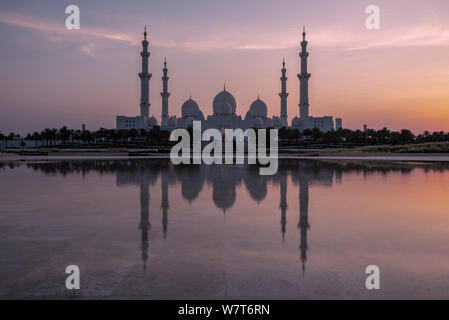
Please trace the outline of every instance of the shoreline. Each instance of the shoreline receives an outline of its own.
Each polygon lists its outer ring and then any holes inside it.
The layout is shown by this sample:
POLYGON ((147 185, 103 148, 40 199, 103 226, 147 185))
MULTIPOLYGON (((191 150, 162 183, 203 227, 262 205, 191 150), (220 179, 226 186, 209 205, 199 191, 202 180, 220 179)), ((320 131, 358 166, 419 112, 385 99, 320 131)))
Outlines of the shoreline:
MULTIPOLYGON (((336 160, 351 160, 397 161, 436 162, 449 162, 449 153, 375 153, 369 152, 327 153, 323 152, 315 155, 293 154, 279 154, 277 159, 301 159, 336 160)), ((29 161, 41 161, 50 160, 54 161, 61 160, 114 160, 147 159, 169 159, 169 154, 147 153, 144 155, 130 155, 122 153, 106 152, 93 153, 75 152, 72 152, 64 154, 34 155, 0 154, 0 162, 29 161)))

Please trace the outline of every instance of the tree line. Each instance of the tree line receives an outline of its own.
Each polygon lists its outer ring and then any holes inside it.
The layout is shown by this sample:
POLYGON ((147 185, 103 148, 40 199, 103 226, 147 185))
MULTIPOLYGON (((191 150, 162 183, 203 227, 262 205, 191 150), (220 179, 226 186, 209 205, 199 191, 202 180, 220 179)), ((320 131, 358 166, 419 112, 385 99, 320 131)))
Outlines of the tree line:
MULTIPOLYGON (((142 129, 118 130, 101 128, 95 131, 71 129, 64 126, 60 129, 52 128, 47 128, 39 132, 29 133, 23 137, 14 133, 10 133, 6 135, 0 132, 0 141, 5 141, 5 147, 8 147, 8 141, 16 140, 25 141, 34 141, 37 147, 39 141, 44 146, 54 146, 60 144, 99 144, 108 143, 117 144, 141 142, 150 143, 154 143, 169 142, 170 132, 162 129, 158 125, 149 130, 142 129)), ((295 128, 290 128, 284 127, 279 129, 278 134, 280 142, 294 143, 297 142, 310 141, 328 144, 406 144, 416 142, 442 142, 449 141, 449 132, 438 131, 432 132, 426 131, 423 133, 415 136, 410 130, 406 129, 399 131, 391 131, 386 128, 379 130, 369 129, 365 132, 358 130, 342 129, 323 132, 317 128, 307 129, 301 132, 295 128)))
POLYGON ((431 142, 449 142, 449 132, 439 131, 432 132, 426 131, 422 134, 414 135, 409 129, 403 129, 399 131, 390 131, 385 127, 380 130, 369 129, 365 132, 359 130, 341 129, 324 132, 320 131, 318 128, 308 129, 301 132, 297 129, 284 127, 279 130, 278 135, 280 140, 294 142, 302 140, 307 140, 329 144, 342 144, 346 143, 355 144, 393 144, 391 145, 401 144, 431 142))
POLYGON ((69 129, 64 125, 61 129, 51 128, 47 128, 39 132, 28 133, 27 135, 23 137, 14 133, 9 133, 7 136, 0 132, 0 140, 5 141, 5 146, 8 147, 8 141, 17 140, 34 141, 36 146, 38 141, 42 142, 44 146, 53 146, 59 144, 99 144, 108 142, 113 143, 122 143, 139 141, 154 142, 161 142, 169 140, 170 132, 165 130, 161 130, 159 126, 155 126, 150 130, 140 129, 120 130, 100 128, 101 129, 95 131, 75 129, 69 129))

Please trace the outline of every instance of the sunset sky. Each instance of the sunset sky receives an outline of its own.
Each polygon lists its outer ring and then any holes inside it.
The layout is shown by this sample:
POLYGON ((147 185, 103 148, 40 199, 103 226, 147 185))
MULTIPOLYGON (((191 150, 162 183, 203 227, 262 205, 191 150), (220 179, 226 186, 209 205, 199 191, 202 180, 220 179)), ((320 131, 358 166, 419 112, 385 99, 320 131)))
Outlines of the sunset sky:
POLYGON ((150 46, 150 70, 153 76, 150 82, 150 113, 160 120, 163 58, 167 58, 169 73, 169 113, 179 116, 182 103, 192 95, 206 116, 212 113, 212 100, 224 85, 237 99, 237 113, 244 116, 251 103, 259 95, 268 105, 270 115, 278 115, 280 110, 280 72, 283 56, 286 60, 289 122, 298 115, 299 81, 296 76, 299 71, 299 42, 302 26, 306 25, 309 55, 310 89, 310 115, 330 115, 343 118, 343 126, 353 129, 360 128, 365 123, 372 128, 379 129, 385 126, 394 130, 408 128, 417 133, 427 130, 449 131, 449 0, 410 0, 394 1, 368 0, 311 1, 299 0, 226 0, 152 0, 128 1, 106 0, 41 1, 7 0, 0 3, 0 132, 5 133, 14 132, 22 134, 50 127, 80 128, 83 122, 93 131, 100 127, 115 128, 115 115, 138 116, 140 83, 137 74, 140 68, 141 39, 144 25, 148 25, 150 46), (68 31, 65 27, 65 7, 71 4, 79 5, 81 14, 81 29, 68 31), (371 31, 365 28, 366 6, 374 3, 380 7, 381 29, 371 31))

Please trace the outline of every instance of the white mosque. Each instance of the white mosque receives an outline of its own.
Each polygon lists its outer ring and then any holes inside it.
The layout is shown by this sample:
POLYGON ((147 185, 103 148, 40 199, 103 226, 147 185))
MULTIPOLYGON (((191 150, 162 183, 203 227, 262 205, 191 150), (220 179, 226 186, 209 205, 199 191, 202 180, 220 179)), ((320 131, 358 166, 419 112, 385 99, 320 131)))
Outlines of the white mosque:
MULTIPOLYGON (((179 117, 169 115, 168 106, 168 99, 170 95, 168 91, 168 72, 166 59, 164 63, 162 82, 163 80, 161 129, 171 131, 177 128, 190 128, 193 121, 201 121, 201 129, 215 128, 220 130, 240 128, 244 130, 251 128, 275 128, 288 127, 286 81, 287 83, 285 61, 283 61, 281 72, 280 116, 267 117, 267 104, 259 98, 252 103, 244 118, 236 113, 236 98, 224 87, 222 91, 217 94, 213 100, 212 105, 213 114, 205 118, 198 104, 191 97, 183 103, 181 110, 183 116, 179 117)), ((335 124, 332 116, 314 117, 309 115, 308 82, 311 74, 307 72, 307 61, 308 55, 305 29, 302 31, 303 40, 301 44, 302 49, 299 54, 301 63, 301 72, 298 76, 300 83, 299 117, 293 119, 290 127, 296 128, 301 132, 306 129, 318 128, 323 132, 337 130, 342 127, 342 118, 335 119, 335 124)), ((150 53, 148 49, 147 33, 145 28, 142 44, 143 48, 141 53, 142 61, 142 70, 139 74, 141 81, 140 116, 130 117, 120 115, 116 117, 116 126, 117 130, 143 129, 148 130, 158 124, 156 118, 149 115, 150 104, 149 99, 149 82, 152 76, 149 72, 149 59, 150 53)))

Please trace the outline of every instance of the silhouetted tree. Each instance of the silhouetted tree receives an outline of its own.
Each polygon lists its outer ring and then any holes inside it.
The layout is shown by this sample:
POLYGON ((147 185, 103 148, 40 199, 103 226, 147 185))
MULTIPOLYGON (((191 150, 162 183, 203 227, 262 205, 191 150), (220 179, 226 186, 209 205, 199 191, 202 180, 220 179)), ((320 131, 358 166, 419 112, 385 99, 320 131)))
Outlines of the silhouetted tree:
POLYGON ((319 140, 323 135, 323 134, 319 128, 313 128, 311 131, 311 136, 313 140, 319 140))
POLYGON ((0 141, 5 141, 6 137, 5 135, 0 132, 0 141))

